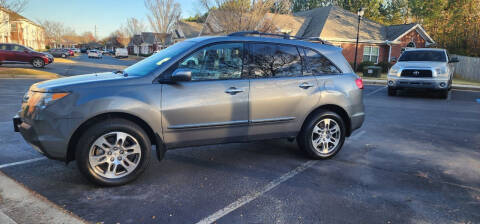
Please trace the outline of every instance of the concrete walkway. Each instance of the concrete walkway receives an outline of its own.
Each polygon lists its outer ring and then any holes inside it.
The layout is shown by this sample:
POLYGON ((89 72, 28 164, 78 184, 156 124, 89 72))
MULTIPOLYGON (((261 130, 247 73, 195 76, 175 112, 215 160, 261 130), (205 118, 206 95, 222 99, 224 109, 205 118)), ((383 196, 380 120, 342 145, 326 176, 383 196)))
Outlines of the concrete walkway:
POLYGON ((29 223, 62 224, 79 224, 86 223, 85 221, 63 209, 39 195, 34 193, 1 172, 0 173, 0 223, 3 224, 29 223))

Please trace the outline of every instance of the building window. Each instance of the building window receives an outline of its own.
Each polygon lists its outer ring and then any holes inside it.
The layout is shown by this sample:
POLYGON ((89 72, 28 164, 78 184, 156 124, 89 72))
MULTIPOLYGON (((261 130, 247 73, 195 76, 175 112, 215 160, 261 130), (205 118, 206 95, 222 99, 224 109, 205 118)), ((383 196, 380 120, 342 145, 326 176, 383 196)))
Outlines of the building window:
POLYGON ((366 46, 364 47, 363 56, 363 61, 369 61, 374 63, 378 63, 379 49, 379 47, 371 46, 366 46))

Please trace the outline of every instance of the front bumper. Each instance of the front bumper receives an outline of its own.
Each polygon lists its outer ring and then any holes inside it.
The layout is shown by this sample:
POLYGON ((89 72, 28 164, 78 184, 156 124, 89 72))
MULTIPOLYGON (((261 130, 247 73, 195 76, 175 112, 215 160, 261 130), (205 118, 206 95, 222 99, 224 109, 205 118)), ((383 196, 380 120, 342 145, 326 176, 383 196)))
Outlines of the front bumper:
POLYGON ((53 124, 49 121, 35 120, 31 122, 27 122, 22 120, 17 114, 13 119, 13 124, 15 132, 20 132, 22 136, 25 140, 28 143, 37 151, 51 159, 60 160, 65 161, 67 153, 68 142, 65 138, 61 137, 61 133, 54 127, 59 123, 53 124))
POLYGON ((387 85, 392 88, 397 89, 409 88, 424 89, 428 89, 443 90, 450 89, 451 85, 451 81, 449 79, 441 78, 420 78, 402 77, 398 77, 388 76, 387 85))

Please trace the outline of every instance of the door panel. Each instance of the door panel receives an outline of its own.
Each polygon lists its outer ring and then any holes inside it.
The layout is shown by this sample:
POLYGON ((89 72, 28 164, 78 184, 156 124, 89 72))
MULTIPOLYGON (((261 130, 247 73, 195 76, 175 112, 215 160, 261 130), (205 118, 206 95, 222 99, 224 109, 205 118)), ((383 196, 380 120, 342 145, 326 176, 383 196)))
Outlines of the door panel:
POLYGON ((249 80, 225 80, 221 81, 216 81, 184 82, 172 85, 167 84, 163 85, 162 98, 163 129, 166 143, 172 147, 178 147, 223 142, 227 142, 233 140, 239 140, 247 135, 248 113, 248 106, 249 84, 249 80), (243 91, 235 94, 231 93, 226 93, 226 91, 233 88, 243 91))
POLYGON ((252 125, 249 130, 249 139, 292 136, 298 132, 305 117, 318 102, 318 98, 316 94, 319 90, 319 86, 317 81, 314 76, 302 76, 302 61, 299 52, 295 46, 266 44, 251 44, 249 47, 249 73, 251 77, 250 90, 250 120, 252 125))
POLYGON ((30 53, 24 51, 28 49, 18 45, 12 45, 12 51, 11 51, 13 55, 13 61, 22 62, 23 62, 27 63, 31 61, 30 53))
POLYGON ((249 80, 242 77, 243 53, 243 43, 226 43, 208 46, 195 52, 180 62, 174 68, 192 71, 192 81, 178 82, 174 84, 164 84, 162 88, 162 101, 163 127, 166 144, 171 147, 180 147, 192 145, 208 144, 242 140, 247 137, 249 115, 248 110, 249 88, 249 80))

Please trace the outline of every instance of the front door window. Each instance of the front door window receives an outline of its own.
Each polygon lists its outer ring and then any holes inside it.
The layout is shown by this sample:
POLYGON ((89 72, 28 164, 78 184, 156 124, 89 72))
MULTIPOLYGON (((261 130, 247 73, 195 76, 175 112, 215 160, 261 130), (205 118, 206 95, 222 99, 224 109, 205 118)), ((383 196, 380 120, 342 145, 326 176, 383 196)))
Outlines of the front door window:
POLYGON ((192 71, 192 81, 205 80, 237 79, 241 78, 243 61, 243 43, 230 43, 228 44, 220 44, 207 47, 200 50, 181 62, 178 67, 180 68, 189 69, 192 71))

